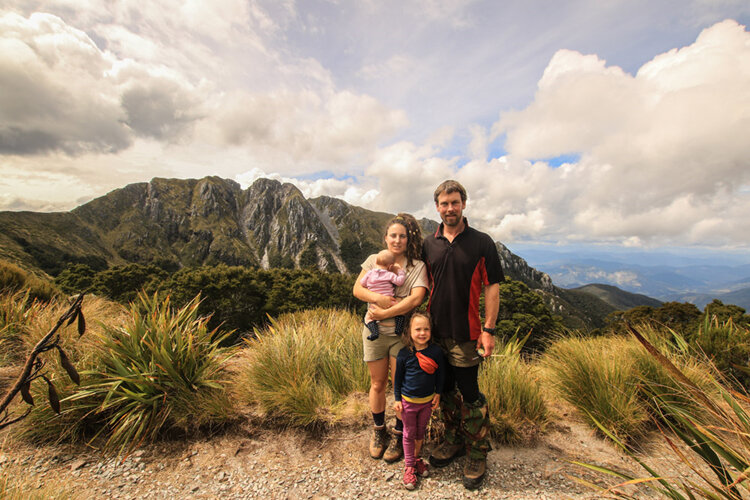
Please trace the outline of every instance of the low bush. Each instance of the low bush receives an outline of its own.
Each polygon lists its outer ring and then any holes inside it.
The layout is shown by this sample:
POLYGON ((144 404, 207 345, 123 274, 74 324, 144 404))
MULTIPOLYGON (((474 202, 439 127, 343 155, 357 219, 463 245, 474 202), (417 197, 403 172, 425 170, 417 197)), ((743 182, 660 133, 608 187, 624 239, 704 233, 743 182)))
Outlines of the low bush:
POLYGON ((480 388, 487 398, 490 416, 491 432, 494 438, 505 443, 509 443, 528 440, 540 432, 547 422, 548 414, 539 383, 532 366, 522 360, 520 354, 524 341, 517 341, 515 334, 507 343, 498 345, 494 354, 484 362, 480 370, 479 381, 480 388))
POLYGON ((246 340, 247 348, 240 356, 234 385, 241 401, 255 406, 268 418, 296 426, 327 425, 340 421, 347 412, 345 403, 350 393, 369 389, 369 373, 366 365, 362 360, 361 319, 350 312, 324 309, 316 309, 302 312, 285 314, 272 321, 268 327, 256 332, 256 338, 246 340))
POLYGON ((746 390, 750 390, 750 374, 743 367, 750 366, 750 329, 745 325, 739 325, 730 319, 721 322, 716 318, 710 318, 706 317, 702 326, 698 329, 696 334, 690 338, 690 344, 709 358, 719 372, 733 383, 739 384, 746 390))
MULTIPOLYGON (((661 464, 650 464, 633 452, 628 445, 610 433, 605 426, 597 422, 599 429, 606 434, 628 455, 641 465, 648 475, 644 477, 638 477, 631 473, 585 463, 577 464, 592 470, 619 478, 622 482, 606 490, 593 483, 587 483, 608 498, 636 498, 629 490, 634 485, 643 485, 661 497, 679 500, 699 498, 715 499, 720 498, 737 499, 746 498, 750 491, 748 472, 750 468, 750 398, 745 394, 725 389, 726 383, 719 374, 717 378, 709 377, 709 386, 700 387, 683 371, 641 335, 636 335, 645 352, 672 377, 673 389, 665 398, 661 387, 646 380, 642 381, 644 392, 651 396, 651 404, 657 413, 664 416, 665 428, 660 428, 662 437, 675 460, 682 463, 695 474, 675 478, 660 471, 661 464), (675 446, 675 441, 682 441, 686 448, 675 446), (691 405, 682 404, 687 400, 693 401, 691 405)), ((750 368, 746 363, 742 368, 750 368)))
POLYGON ((542 365, 546 371, 548 384, 564 399, 578 409, 594 426, 592 418, 600 422, 616 436, 626 439, 642 434, 648 420, 648 412, 642 400, 638 397, 637 382, 633 359, 627 355, 633 344, 631 339, 620 337, 603 337, 589 338, 571 337, 566 339, 561 339, 549 346, 542 359, 542 365))
MULTIPOLYGON (((72 382, 62 366, 57 352, 51 351, 40 355, 46 365, 44 371, 55 387, 61 400, 61 415, 56 414, 47 403, 48 391, 47 384, 39 379, 31 384, 31 395, 37 403, 27 417, 18 424, 20 435, 36 443, 67 441, 80 442, 95 434, 105 423, 103 416, 96 413, 102 398, 94 397, 72 399, 80 387, 72 382)), ((81 376, 81 387, 85 387, 92 382, 88 373, 100 371, 103 367, 100 343, 108 328, 115 328, 127 321, 127 310, 121 305, 100 297, 86 296, 81 307, 87 324, 87 333, 80 337, 75 324, 63 326, 59 333, 61 347, 72 364, 81 376)), ((67 309, 68 305, 62 302, 53 302, 38 311, 33 322, 29 324, 23 337, 24 355, 54 326, 58 319, 67 309)))

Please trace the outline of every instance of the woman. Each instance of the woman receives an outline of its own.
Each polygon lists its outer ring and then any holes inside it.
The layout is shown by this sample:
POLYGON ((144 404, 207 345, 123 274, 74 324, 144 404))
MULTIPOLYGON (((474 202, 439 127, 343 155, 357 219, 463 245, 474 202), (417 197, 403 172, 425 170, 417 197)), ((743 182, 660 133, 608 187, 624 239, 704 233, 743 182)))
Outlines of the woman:
POLYGON ((401 338, 395 332, 393 317, 410 313, 423 302, 428 288, 428 278, 424 263, 420 260, 422 243, 421 230, 415 218, 408 214, 400 213, 386 224, 384 238, 386 248, 394 254, 397 263, 406 270, 406 278, 403 285, 396 287, 394 298, 368 290, 359 283, 363 276, 371 269, 375 267, 375 255, 369 256, 362 265, 362 270, 354 285, 353 294, 356 298, 375 305, 370 308, 370 316, 379 323, 380 336, 374 340, 368 340, 369 330, 363 324, 364 359, 368 365, 371 381, 369 393, 369 405, 373 416, 374 428, 369 447, 370 455, 375 459, 382 458, 389 463, 403 458, 402 436, 403 424, 398 413, 396 417, 396 424, 393 430, 394 438, 389 448, 390 437, 385 424, 386 391, 389 369, 392 377, 395 372, 396 358, 403 345, 401 338))

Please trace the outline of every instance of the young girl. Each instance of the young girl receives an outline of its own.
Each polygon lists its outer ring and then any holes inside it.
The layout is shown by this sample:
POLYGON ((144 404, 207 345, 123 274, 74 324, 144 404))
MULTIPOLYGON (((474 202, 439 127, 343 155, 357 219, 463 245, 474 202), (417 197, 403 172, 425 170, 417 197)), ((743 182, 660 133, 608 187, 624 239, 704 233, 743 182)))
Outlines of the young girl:
POLYGON ((441 348, 431 342, 431 320, 428 313, 415 312, 411 317, 407 328, 403 335, 405 347, 401 349, 397 357, 394 381, 395 410, 402 413, 403 427, 403 445, 405 461, 403 484, 409 490, 415 489, 417 482, 417 476, 428 477, 428 467, 420 457, 426 427, 429 421, 432 409, 439 405, 444 379, 445 360, 441 348))

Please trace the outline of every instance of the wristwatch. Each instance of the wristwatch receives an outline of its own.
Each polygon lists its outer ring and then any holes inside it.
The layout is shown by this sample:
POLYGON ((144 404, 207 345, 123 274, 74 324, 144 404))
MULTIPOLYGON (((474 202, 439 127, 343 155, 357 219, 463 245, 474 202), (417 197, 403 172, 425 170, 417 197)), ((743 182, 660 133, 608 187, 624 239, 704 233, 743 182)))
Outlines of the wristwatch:
POLYGON ((483 327, 482 329, 483 331, 488 333, 494 336, 495 334, 495 328, 493 328, 483 327))

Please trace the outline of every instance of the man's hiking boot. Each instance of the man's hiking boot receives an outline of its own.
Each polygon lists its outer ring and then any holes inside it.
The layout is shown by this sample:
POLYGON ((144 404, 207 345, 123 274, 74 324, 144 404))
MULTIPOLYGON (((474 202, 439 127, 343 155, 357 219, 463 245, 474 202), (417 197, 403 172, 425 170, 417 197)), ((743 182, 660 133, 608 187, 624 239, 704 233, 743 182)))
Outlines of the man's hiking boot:
POLYGON ((486 469, 486 459, 468 458, 465 462, 462 481, 465 488, 471 490, 477 489, 482 483, 486 469))
POLYGON ((403 447, 403 435, 402 431, 398 431, 394 429, 392 432, 393 438, 390 445, 383 456, 383 460, 387 463, 392 463, 402 459, 404 454, 403 447))
POLYGON ((465 455, 466 451, 464 444, 454 444, 446 442, 443 442, 438 448, 433 451, 429 458, 430 465, 437 467, 444 467, 450 464, 455 459, 465 455))
POLYGON ((413 467, 405 467, 403 479, 403 483, 405 488, 409 490, 413 490, 416 488, 417 482, 416 469, 413 467))
POLYGON ((373 433, 370 440, 369 447, 370 456, 374 459, 380 459, 385 453, 390 437, 385 425, 380 426, 373 427, 373 433))
POLYGON ((415 465, 416 472, 418 476, 424 478, 429 476, 429 469, 427 465, 423 460, 422 458, 418 458, 416 461, 416 467, 415 465))

